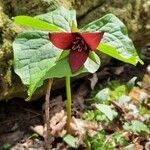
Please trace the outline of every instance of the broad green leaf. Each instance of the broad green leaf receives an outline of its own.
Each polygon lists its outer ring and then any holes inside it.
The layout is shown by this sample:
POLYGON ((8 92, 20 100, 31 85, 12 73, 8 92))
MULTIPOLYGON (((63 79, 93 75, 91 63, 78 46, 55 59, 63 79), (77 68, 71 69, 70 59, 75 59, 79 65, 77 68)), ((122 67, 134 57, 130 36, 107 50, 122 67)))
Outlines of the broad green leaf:
POLYGON ((56 31, 54 32, 59 31, 63 31, 63 29, 62 29, 57 26, 53 24, 49 24, 49 23, 43 21, 36 18, 31 17, 27 16, 18 16, 14 17, 14 23, 19 24, 17 25, 22 25, 22 26, 31 28, 36 29, 43 30, 56 31))
POLYGON ((111 44, 110 45, 104 43, 102 42, 103 43, 99 45, 97 49, 106 54, 111 56, 112 57, 124 62, 129 63, 135 65, 136 65, 139 61, 142 65, 143 63, 140 59, 135 51, 134 50, 133 54, 128 54, 128 52, 126 53, 122 51, 123 52, 119 52, 119 49, 114 48, 113 46, 114 46, 113 43, 109 43, 111 44), (112 46, 109 46, 111 45, 112 44, 112 46))
POLYGON ((76 14, 74 10, 68 10, 63 7, 61 7, 53 11, 35 17, 23 16, 17 16, 13 18, 15 23, 21 25, 25 27, 29 27, 34 29, 43 30, 47 30, 55 32, 70 31, 71 31, 71 27, 74 25, 75 26, 77 26, 76 19, 76 14))
POLYGON ((13 44, 14 54, 14 69, 17 75, 18 74, 19 75, 23 83, 28 86, 28 93, 31 98, 32 95, 37 87, 41 86, 43 83, 45 75, 50 68, 55 65, 55 61, 57 60, 60 55, 61 51, 59 50, 51 44, 48 38, 48 32, 44 32, 40 31, 39 32, 35 31, 30 31, 32 32, 26 32, 18 34, 13 44))
POLYGON ((77 144, 78 142, 76 138, 69 134, 67 134, 63 136, 63 140, 70 146, 73 148, 77 148, 77 144))
POLYGON ((104 88, 106 89, 103 89, 96 94, 95 98, 98 103, 103 103, 104 101, 108 101, 110 98, 109 93, 110 95, 110 91, 109 88, 104 88))
POLYGON ((75 10, 68 10, 63 7, 61 7, 51 12, 37 16, 35 17, 37 18, 48 23, 53 24, 61 28, 66 31, 71 32, 71 29, 73 25, 76 26, 77 26, 76 19, 76 14, 75 10))
POLYGON ((101 104, 96 104, 96 108, 103 113, 104 113, 109 120, 112 121, 114 117, 114 112, 109 105, 101 104))
POLYGON ((83 67, 77 72, 73 74, 71 71, 71 69, 68 61, 68 57, 65 58, 58 61, 57 61, 56 65, 51 68, 47 71, 47 73, 45 77, 45 79, 50 78, 61 78, 66 76, 70 76, 71 77, 79 75, 79 74, 88 72, 93 73, 97 71, 100 65, 100 60, 97 54, 95 52, 94 55, 96 62, 89 58, 86 61, 83 67))
POLYGON ((95 21, 88 24, 81 29, 82 32, 93 32, 104 31, 104 35, 102 40, 100 44, 97 48, 98 50, 115 58, 120 60, 134 65, 138 63, 138 62, 143 63, 138 56, 132 41, 131 40, 128 36, 127 29, 125 25, 115 16, 113 14, 109 14, 95 21))
MULTIPOLYGON (((25 32, 18 35, 13 44, 14 54, 14 65, 15 71, 20 77, 22 81, 28 88, 28 94, 30 99, 33 93, 34 93, 36 89, 42 85, 44 80, 47 79, 46 75, 48 71, 52 71, 49 69, 54 66, 59 58, 63 59, 65 57, 64 55, 60 57, 61 52, 57 48, 53 46, 49 40, 48 35, 48 31, 47 32, 37 31, 33 31, 29 32, 25 32)), ((67 31, 71 31, 72 24, 73 22, 75 27, 76 23, 76 15, 74 10, 68 10, 62 7, 60 7, 60 8, 54 11, 41 15, 37 16, 34 18, 23 16, 21 16, 26 18, 17 18, 16 22, 18 21, 24 25, 37 29, 43 30, 50 30, 55 32, 61 29, 67 31), (27 19, 23 21, 22 19, 27 19)), ((100 65, 97 65, 97 70, 99 66, 100 65)), ((68 61, 65 62, 68 63, 68 61)))

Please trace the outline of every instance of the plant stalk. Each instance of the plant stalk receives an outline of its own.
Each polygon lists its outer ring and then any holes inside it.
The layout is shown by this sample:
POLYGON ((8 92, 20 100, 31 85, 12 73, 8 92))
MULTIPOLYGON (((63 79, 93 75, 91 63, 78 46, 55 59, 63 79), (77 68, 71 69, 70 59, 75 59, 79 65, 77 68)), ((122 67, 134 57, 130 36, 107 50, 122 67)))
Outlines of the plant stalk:
POLYGON ((71 116, 71 102, 72 104, 71 96, 71 92, 70 81, 70 77, 66 77, 66 91, 67 101, 66 105, 67 113, 67 122, 66 126, 68 134, 70 132, 70 128, 71 116))
POLYGON ((53 79, 49 79, 47 85, 45 97, 45 103, 44 108, 45 106, 44 110, 45 108, 45 118, 44 116, 45 124, 45 128, 44 126, 45 131, 44 132, 45 136, 44 137, 46 148, 48 150, 50 149, 51 142, 50 137, 51 137, 50 128, 50 121, 49 123, 50 119, 49 113, 50 107, 50 96, 51 88, 53 81, 53 79))

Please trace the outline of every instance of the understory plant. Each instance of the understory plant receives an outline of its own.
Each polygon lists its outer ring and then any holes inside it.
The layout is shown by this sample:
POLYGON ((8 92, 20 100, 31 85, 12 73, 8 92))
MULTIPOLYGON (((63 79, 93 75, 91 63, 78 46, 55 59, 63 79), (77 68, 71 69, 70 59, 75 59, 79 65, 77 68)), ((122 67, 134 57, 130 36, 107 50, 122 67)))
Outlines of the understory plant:
POLYGON ((23 83, 27 86, 28 90, 28 100, 30 100, 36 89, 43 85, 44 80, 48 79, 57 78, 65 78, 66 82, 66 93, 67 101, 66 105, 67 113, 67 121, 66 128, 69 133, 71 118, 71 95, 70 78, 86 72, 90 73, 94 73, 99 69, 100 65, 100 59, 97 53, 99 51, 117 59, 121 61, 135 65, 139 62, 142 64, 143 63, 138 56, 135 48, 132 41, 128 36, 128 32, 126 27, 116 16, 112 14, 108 14, 86 25, 80 29, 77 28, 76 15, 75 10, 68 10, 62 7, 48 13, 33 17, 25 16, 17 16, 13 18, 15 23, 22 26, 30 28, 21 33, 18 34, 13 44, 14 56, 14 69, 16 73, 21 79, 23 83))

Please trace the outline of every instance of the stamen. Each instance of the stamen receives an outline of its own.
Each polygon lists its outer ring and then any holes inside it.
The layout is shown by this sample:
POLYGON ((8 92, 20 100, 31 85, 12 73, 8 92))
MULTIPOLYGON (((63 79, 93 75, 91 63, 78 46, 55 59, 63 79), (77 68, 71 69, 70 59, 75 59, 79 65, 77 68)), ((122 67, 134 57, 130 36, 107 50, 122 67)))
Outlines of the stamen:
POLYGON ((81 38, 80 37, 76 37, 76 40, 81 40, 81 38))
POLYGON ((81 42, 83 46, 85 43, 82 39, 81 42))
POLYGON ((79 53, 80 52, 84 50, 88 50, 88 47, 84 40, 80 37, 76 37, 76 39, 73 43, 71 50, 75 51, 76 49, 79 53))
POLYGON ((88 50, 87 45, 85 45, 84 48, 84 50, 88 50))
POLYGON ((81 52, 82 50, 81 46, 79 49, 78 47, 78 52, 81 52))

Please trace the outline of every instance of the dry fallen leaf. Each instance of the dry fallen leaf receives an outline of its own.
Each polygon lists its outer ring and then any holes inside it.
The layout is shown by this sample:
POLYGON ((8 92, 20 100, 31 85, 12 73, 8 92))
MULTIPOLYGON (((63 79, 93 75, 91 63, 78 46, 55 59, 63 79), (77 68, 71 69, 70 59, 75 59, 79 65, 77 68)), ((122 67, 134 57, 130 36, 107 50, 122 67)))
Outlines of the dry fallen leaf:
POLYGON ((83 120, 73 117, 72 118, 71 128, 71 132, 74 136, 78 137, 79 142, 80 144, 83 143, 83 139, 86 132, 87 133, 92 136, 97 133, 96 131, 102 130, 102 126, 100 125, 96 122, 83 120))
POLYGON ((150 65, 148 65, 147 68, 147 72, 150 76, 150 65))
POLYGON ((32 128, 30 129, 37 133, 41 136, 44 137, 44 129, 43 125, 35 125, 37 126, 33 126, 29 127, 32 128))
POLYGON ((149 96, 150 96, 150 74, 145 74, 142 81, 142 88, 146 90, 147 91, 149 96))
POLYGON ((90 82, 90 86, 93 91, 95 87, 95 85, 96 85, 98 81, 98 77, 96 73, 94 73, 92 78, 89 78, 90 82))
POLYGON ((150 150, 150 138, 148 142, 146 142, 145 146, 145 150, 150 150))
POLYGON ((55 114, 51 119, 50 122, 51 133, 53 136, 57 136, 61 135, 62 131, 65 129, 66 121, 67 116, 65 115, 65 111, 63 110, 61 111, 60 112, 55 114))
POLYGON ((149 95, 147 94, 145 90, 139 88, 139 87, 135 87, 129 92, 129 96, 132 97, 133 100, 136 100, 134 101, 140 103, 143 101, 141 100, 145 100, 148 99, 149 95))
MULTIPOLYGON (((93 135, 97 133, 96 131, 101 130, 102 130, 102 126, 97 123, 98 122, 88 121, 83 120, 73 117, 72 118, 70 130, 70 134, 77 137, 79 140, 80 145, 82 142, 83 144, 83 140, 85 133, 88 133, 89 135, 93 135)), ((57 113, 52 117, 50 121, 51 135, 55 137, 58 137, 64 134, 66 134, 66 128, 65 130, 66 124, 66 119, 67 117, 64 110, 63 110, 58 113, 57 113)), ((38 125, 30 128, 35 132, 39 134, 39 135, 44 137, 44 127, 42 125, 38 125)))
POLYGON ((143 150, 143 146, 138 144, 139 143, 134 143, 136 144, 131 144, 125 147, 124 150, 143 150))
MULTIPOLYGON (((65 111, 64 110, 60 111, 61 112, 55 114, 50 120, 51 135, 56 136, 54 137, 59 137, 57 136, 61 135, 62 131, 65 129, 66 119, 65 111)), ((40 136, 44 137, 44 129, 43 125, 37 125, 35 126, 31 126, 31 129, 35 132, 39 134, 40 136)))

